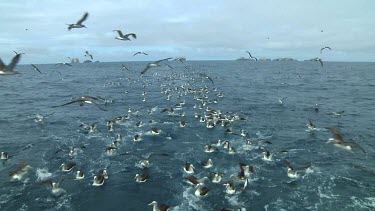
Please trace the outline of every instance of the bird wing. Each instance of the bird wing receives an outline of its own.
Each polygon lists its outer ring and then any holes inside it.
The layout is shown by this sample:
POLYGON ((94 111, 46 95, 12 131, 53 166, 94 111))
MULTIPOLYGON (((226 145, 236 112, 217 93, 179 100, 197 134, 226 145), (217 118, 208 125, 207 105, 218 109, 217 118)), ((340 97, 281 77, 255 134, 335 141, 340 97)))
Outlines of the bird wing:
POLYGON ((149 159, 154 156, 170 156, 168 154, 164 153, 152 153, 148 156, 148 160, 149 159))
POLYGON ((31 66, 33 66, 35 70, 36 70, 41 74, 43 73, 34 65, 32 63, 31 66))
POLYGON ((101 107, 96 103, 92 101, 92 103, 98 107, 100 109, 104 111, 108 111, 105 109, 104 109, 101 107))
POLYGON ((92 54, 88 54, 92 60, 93 60, 93 58, 92 54))
POLYGON ((309 123, 310 126, 315 127, 315 126, 310 119, 308 119, 309 123))
POLYGON ((345 143, 339 131, 334 128, 330 127, 332 128, 327 128, 333 135, 335 139, 339 140, 340 141, 345 143))
POLYGON ((124 36, 121 30, 112 30, 118 32, 119 36, 122 37, 124 36))
POLYGON ((203 76, 211 81, 214 86, 214 80, 213 82, 212 78, 211 78, 207 75, 202 73, 199 75, 203 76))
POLYGON ((52 108, 64 106, 72 104, 78 102, 84 102, 84 100, 80 99, 76 99, 78 100, 74 100, 70 102, 60 105, 56 106, 52 106, 52 108))
POLYGON ((135 39, 137 39, 137 38, 136 34, 132 33, 128 33, 130 34, 126 34, 125 37, 127 37, 131 36, 135 39))
POLYGON ((323 66, 323 62, 320 58, 318 61, 320 62, 321 66, 322 68, 323 66))
POLYGON ((252 56, 250 52, 249 51, 246 51, 249 55, 252 59, 252 56))
POLYGON ((289 161, 285 160, 283 161, 289 168, 293 169, 293 168, 289 161))
POLYGON ((8 71, 13 71, 13 70, 19 61, 21 57, 21 54, 16 54, 18 55, 14 56, 11 62, 7 67, 8 71))
POLYGON ((141 53, 142 52, 137 52, 132 56, 135 56, 141 53))
POLYGON ((80 20, 77 20, 79 21, 75 24, 80 25, 87 19, 87 18, 89 14, 88 14, 86 11, 80 20))
POLYGON ((154 63, 159 63, 163 61, 166 61, 173 58, 171 57, 163 59, 153 62, 154 63))
POLYGON ((143 74, 146 72, 147 72, 147 70, 151 68, 148 64, 145 69, 140 73, 143 74))
POLYGON ((163 63, 171 69, 173 69, 173 67, 165 63, 163 63))
POLYGON ((142 53, 142 54, 147 55, 149 55, 147 53, 143 52, 142 53))
POLYGON ((5 69, 6 66, 5 65, 1 59, 0 57, 0 70, 5 69))

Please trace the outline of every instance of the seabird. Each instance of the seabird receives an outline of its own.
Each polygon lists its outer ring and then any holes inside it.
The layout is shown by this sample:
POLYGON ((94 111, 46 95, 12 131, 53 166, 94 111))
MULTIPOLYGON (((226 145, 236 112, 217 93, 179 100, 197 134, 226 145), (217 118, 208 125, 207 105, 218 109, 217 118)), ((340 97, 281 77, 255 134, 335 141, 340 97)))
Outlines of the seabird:
POLYGON ((172 59, 172 57, 167 58, 163 59, 153 62, 149 63, 148 63, 146 67, 141 73, 141 75, 143 74, 151 68, 154 67, 162 66, 158 63, 165 61, 169 61, 167 60, 172 59))
POLYGON ((282 104, 283 104, 284 100, 289 97, 285 97, 281 99, 278 99, 279 103, 282 104))
POLYGON ((33 64, 30 65, 34 68, 34 70, 38 71, 41 75, 43 73, 33 64))
POLYGON ((272 155, 266 148, 264 153, 263 151, 263 160, 270 161, 272 161, 272 155))
POLYGON ((87 18, 89 14, 86 12, 85 12, 81 19, 76 22, 78 23, 72 24, 67 24, 68 26, 68 30, 71 30, 73 28, 87 28, 86 26, 82 24, 87 18))
POLYGON ((151 132, 152 134, 156 134, 156 135, 160 133, 159 130, 160 129, 153 127, 155 128, 151 128, 151 132))
POLYGON ((331 127, 329 128, 325 128, 327 129, 333 134, 333 138, 329 138, 327 142, 325 143, 332 143, 334 146, 351 151, 355 147, 360 149, 365 153, 366 153, 364 149, 358 144, 353 142, 348 142, 344 141, 344 140, 340 133, 337 129, 331 127))
POLYGON ((185 127, 186 126, 186 122, 182 120, 179 122, 179 126, 181 127, 185 127))
POLYGON ((200 179, 199 179, 194 176, 191 175, 186 178, 188 183, 192 184, 193 185, 203 185, 205 180, 208 180, 208 177, 204 177, 200 179))
POLYGON ((106 110, 102 108, 96 103, 95 102, 94 100, 98 100, 98 98, 90 96, 83 96, 76 99, 75 99, 70 102, 60 105, 56 106, 52 106, 52 108, 64 106, 69 105, 75 103, 79 103, 80 106, 83 106, 85 102, 86 103, 89 104, 93 104, 97 106, 100 109, 104 111, 106 111, 106 110))
POLYGON ((200 76, 202 76, 207 79, 209 79, 212 83, 214 86, 214 80, 213 82, 212 78, 207 75, 203 73, 200 73, 200 76))
POLYGON ((60 168, 62 168, 62 171, 67 172, 69 172, 77 165, 74 163, 63 164, 65 163, 61 164, 60 168))
POLYGON ((135 56, 139 54, 148 55, 147 53, 139 51, 140 52, 136 52, 133 56, 135 56))
POLYGON ((9 173, 10 178, 11 176, 11 181, 17 180, 21 180, 25 174, 27 174, 29 169, 31 169, 31 166, 30 165, 26 165, 25 167, 25 163, 24 161, 20 161, 19 165, 17 169, 9 173))
POLYGON ((104 183, 105 178, 104 175, 96 175, 98 176, 94 176, 93 182, 92 186, 102 186, 104 183))
POLYGON ((310 119, 308 119, 309 123, 307 125, 309 130, 311 131, 316 130, 316 126, 314 125, 310 119))
POLYGON ((141 135, 137 134, 135 136, 134 134, 133 140, 134 142, 138 142, 142 140, 141 137, 141 135))
POLYGON ((202 187, 201 185, 197 185, 195 192, 195 195, 198 196, 206 196, 210 190, 206 187, 202 187))
POLYGON ((122 65, 123 69, 127 69, 125 70, 130 71, 123 63, 122 65))
POLYGON ((152 157, 159 156, 169 156, 168 154, 164 153, 152 153, 145 157, 129 152, 124 153, 119 155, 131 155, 136 157, 140 159, 139 163, 140 163, 142 167, 146 168, 150 167, 150 160, 152 157))
POLYGON ((105 150, 108 155, 112 155, 117 149, 116 147, 109 146, 111 147, 107 147, 105 150))
POLYGON ((211 181, 214 183, 220 183, 223 175, 224 175, 224 173, 212 172, 209 173, 213 174, 214 174, 214 175, 211 181))
POLYGON ((146 182, 149 177, 149 174, 146 172, 141 174, 136 174, 134 180, 135 178, 135 181, 139 183, 146 182))
POLYGON ((118 32, 118 36, 115 37, 115 39, 127 41, 131 41, 129 38, 129 36, 132 36, 135 40, 137 37, 135 33, 131 33, 127 34, 124 35, 121 30, 112 30, 118 32))
POLYGON ((78 127, 82 127, 83 129, 88 130, 89 133, 92 133, 96 131, 97 129, 96 125, 97 125, 98 122, 96 122, 92 124, 87 124, 83 123, 78 127))
POLYGON ((259 60, 255 57, 253 57, 249 51, 245 51, 249 54, 249 58, 252 58, 256 60, 256 61, 259 60))
POLYGON ((159 204, 155 201, 153 201, 149 204, 147 205, 149 206, 153 206, 153 211, 169 211, 171 207, 169 205, 163 204, 159 204))
POLYGON ((184 171, 189 174, 190 174, 194 173, 195 167, 194 168, 193 164, 186 162, 184 166, 184 171))
POLYGON ((328 115, 340 116, 346 111, 340 111, 338 112, 325 113, 328 115))
POLYGON ((24 53, 19 53, 13 50, 13 51, 16 55, 21 54, 26 54, 24 53))
POLYGON ((317 61, 320 62, 321 66, 322 67, 323 67, 323 63, 322 59, 318 58, 317 58, 313 61, 317 61))
POLYGON ((19 72, 15 71, 15 68, 21 57, 21 54, 17 54, 16 57, 15 55, 9 65, 5 65, 1 59, 0 57, 0 75, 8 75, 19 74, 19 72))
POLYGON ((7 152, 1 152, 1 156, 0 159, 3 160, 7 160, 9 156, 7 152))
POLYGON ((84 56, 89 56, 91 59, 92 61, 93 59, 92 53, 91 55, 88 51, 86 51, 84 56))
POLYGON ((299 176, 297 171, 299 170, 306 169, 312 166, 311 165, 311 164, 309 165, 297 168, 293 168, 291 164, 286 160, 284 160, 284 163, 288 166, 287 173, 288 177, 293 178, 298 178, 299 176))
POLYGON ((57 183, 53 182, 52 180, 48 179, 49 180, 45 180, 38 182, 36 182, 36 184, 41 185, 49 185, 51 188, 52 194, 58 194, 62 192, 64 190, 60 188, 59 185, 64 179, 62 179, 57 183))
POLYGON ((226 182, 222 184, 225 186, 226 186, 226 193, 230 194, 234 194, 236 190, 235 189, 234 183, 230 182, 226 182))
POLYGON ((321 54, 324 49, 328 49, 331 50, 331 48, 329 47, 324 47, 322 48, 321 48, 320 52, 321 54))
POLYGON ((240 172, 237 177, 238 179, 242 180, 250 176, 250 174, 254 173, 254 169, 253 166, 244 164, 245 163, 239 163, 240 168, 240 172))
POLYGON ((201 161, 201 166, 202 164, 203 168, 211 168, 213 165, 213 163, 211 159, 209 159, 207 160, 201 161))
POLYGON ((204 151, 208 153, 212 153, 218 151, 217 147, 211 145, 207 145, 206 144, 205 149, 204 151))
POLYGON ((79 169, 76 173, 76 177, 74 177, 78 180, 84 179, 85 175, 84 177, 84 172, 80 170, 79 169))

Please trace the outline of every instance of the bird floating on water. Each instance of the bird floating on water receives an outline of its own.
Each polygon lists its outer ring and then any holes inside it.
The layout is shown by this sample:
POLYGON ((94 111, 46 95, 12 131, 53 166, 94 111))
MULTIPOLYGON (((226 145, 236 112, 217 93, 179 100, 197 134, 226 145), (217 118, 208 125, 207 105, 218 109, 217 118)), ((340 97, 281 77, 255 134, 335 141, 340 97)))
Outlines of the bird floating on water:
POLYGON ((87 28, 86 26, 82 24, 88 17, 89 13, 85 12, 81 19, 78 20, 77 23, 73 24, 66 24, 68 25, 68 29, 69 31, 73 28, 87 28))

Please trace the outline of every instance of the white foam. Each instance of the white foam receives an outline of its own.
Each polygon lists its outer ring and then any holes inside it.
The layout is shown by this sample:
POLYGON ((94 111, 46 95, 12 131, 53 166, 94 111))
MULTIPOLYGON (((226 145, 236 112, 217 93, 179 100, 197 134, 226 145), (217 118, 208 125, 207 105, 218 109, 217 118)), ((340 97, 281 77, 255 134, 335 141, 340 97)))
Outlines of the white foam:
POLYGON ((39 167, 36 171, 37 180, 44 180, 50 178, 52 175, 52 173, 48 172, 48 169, 44 168, 40 169, 39 167))

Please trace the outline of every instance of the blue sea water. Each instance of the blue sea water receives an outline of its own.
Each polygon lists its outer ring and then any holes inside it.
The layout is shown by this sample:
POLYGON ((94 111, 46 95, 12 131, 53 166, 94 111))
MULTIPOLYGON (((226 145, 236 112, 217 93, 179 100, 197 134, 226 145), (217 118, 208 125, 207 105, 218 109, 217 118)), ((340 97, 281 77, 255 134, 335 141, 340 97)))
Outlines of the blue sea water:
POLYGON ((153 210, 148 204, 153 201, 174 206, 174 210, 219 210, 225 207, 234 208, 239 207, 249 210, 375 210, 375 157, 374 144, 375 113, 373 109, 375 101, 375 63, 325 62, 323 69, 318 62, 259 62, 237 61, 189 61, 184 64, 174 61, 169 63, 173 69, 164 66, 150 69, 144 76, 139 75, 147 63, 143 62, 74 64, 73 66, 37 65, 44 74, 40 74, 27 65, 18 65, 19 75, 0 77, 0 150, 10 153, 10 158, 0 164, 0 210, 153 210), (194 177, 211 177, 210 172, 224 172, 223 181, 233 181, 238 191, 232 195, 226 193, 224 185, 206 181, 204 186, 210 189, 208 196, 200 197, 194 195, 195 188, 186 182, 187 174, 182 170, 186 161, 196 166, 194 177), (241 129, 249 133, 246 137, 225 133, 226 127, 206 128, 206 123, 199 122, 193 115, 209 113, 207 107, 217 110, 228 116, 237 114, 247 120, 235 120, 228 126, 237 134, 241 129), (332 136, 325 127, 337 127, 346 141, 351 140, 363 147, 366 153, 356 148, 351 152, 326 143, 332 136), (75 104, 52 108, 84 95, 103 97, 107 102, 97 101, 99 105, 108 111, 103 111, 94 105, 86 104, 82 106, 75 104), (241 192, 244 181, 237 180, 240 162, 254 166, 254 173, 250 176, 248 188, 241 192), (215 144, 218 140, 229 141, 238 153, 230 154, 221 145, 218 152, 208 154, 204 150, 205 145, 215 144), (21 160, 32 167, 21 181, 10 181, 9 172, 16 169, 21 160), (170 156, 152 156, 150 168, 144 169, 138 163, 140 157, 129 155, 118 155, 127 152, 140 156, 147 156, 152 152, 165 153, 170 156), (300 170, 298 179, 289 178, 284 160, 288 160, 296 168, 311 164, 311 168, 300 170), (101 187, 92 186, 93 177, 101 169, 107 169, 109 177, 101 187), (53 194, 49 186, 35 184, 46 179, 60 181, 61 193, 53 194), (125 137, 111 156, 104 150, 115 140, 117 133, 125 137), (129 114, 131 118, 113 126, 115 131, 108 131, 106 121, 129 114), (150 177, 145 183, 135 183, 134 176, 147 171, 150 177), (97 132, 89 133, 79 126, 83 123, 91 124, 97 122, 97 132), (75 162, 77 166, 70 172, 62 172, 60 164, 75 162), (203 169, 200 162, 209 158, 215 163, 211 169, 203 169), (80 169, 85 172, 85 180, 74 180, 75 172, 80 169), (273 154, 272 161, 262 160, 264 148, 273 154), (307 129, 308 118, 312 120, 318 129, 312 132, 307 129), (42 124, 35 121, 36 115, 48 115, 42 124), (75 155, 69 156, 69 148, 74 146, 85 146, 77 149, 75 155), (175 108, 174 114, 162 113, 163 108, 175 108), (161 130, 160 135, 153 135, 150 131, 154 126, 161 130), (200 103, 197 97, 209 103, 199 110, 200 103), (134 142, 132 137, 137 134, 141 135, 142 141, 134 142), (186 127, 179 127, 179 120, 186 120, 186 127), (176 109, 175 104, 185 101, 181 109, 176 109), (341 116, 327 114, 344 110, 341 116), (250 148, 246 144, 247 139, 256 144, 250 148), (131 71, 123 70, 120 64, 125 64, 131 71), (135 125, 138 121, 144 122, 140 128, 135 125), (214 80, 214 85, 206 76, 214 80), (170 95, 169 101, 165 93, 170 95))

